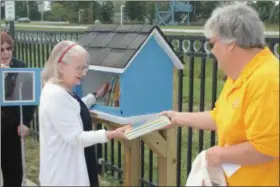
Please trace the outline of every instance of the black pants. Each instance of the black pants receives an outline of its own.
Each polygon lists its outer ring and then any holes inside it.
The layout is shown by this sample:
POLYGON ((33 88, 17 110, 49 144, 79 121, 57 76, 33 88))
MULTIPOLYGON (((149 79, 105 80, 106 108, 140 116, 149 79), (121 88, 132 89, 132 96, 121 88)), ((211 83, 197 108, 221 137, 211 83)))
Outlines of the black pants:
POLYGON ((22 168, 21 146, 20 136, 15 132, 11 133, 8 133, 4 132, 6 133, 1 133, 1 163, 2 173, 3 179, 2 177, 4 187, 9 186, 21 186, 22 184, 23 173, 22 168))

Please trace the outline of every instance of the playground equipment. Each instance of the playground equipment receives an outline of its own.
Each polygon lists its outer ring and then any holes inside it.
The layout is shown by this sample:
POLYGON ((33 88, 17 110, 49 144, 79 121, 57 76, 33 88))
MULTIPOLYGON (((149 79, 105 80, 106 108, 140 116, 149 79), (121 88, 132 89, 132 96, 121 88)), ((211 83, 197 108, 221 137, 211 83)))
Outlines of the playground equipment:
POLYGON ((189 1, 184 1, 186 2, 171 0, 173 1, 165 2, 155 2, 155 9, 156 7, 155 15, 156 13, 155 17, 154 24, 158 26, 165 25, 178 25, 178 24, 175 20, 175 13, 183 13, 186 15, 182 17, 181 16, 181 21, 185 22, 188 26, 190 21, 189 17, 190 18, 189 14, 193 11, 193 7, 190 3, 189 1))

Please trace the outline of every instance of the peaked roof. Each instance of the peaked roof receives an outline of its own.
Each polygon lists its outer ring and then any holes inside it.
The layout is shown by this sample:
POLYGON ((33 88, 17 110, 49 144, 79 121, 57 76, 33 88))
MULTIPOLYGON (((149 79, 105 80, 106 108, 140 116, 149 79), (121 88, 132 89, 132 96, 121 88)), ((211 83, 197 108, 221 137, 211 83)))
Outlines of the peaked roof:
POLYGON ((108 71, 120 73, 124 72, 125 70, 137 55, 141 49, 145 44, 148 40, 153 35, 159 44, 172 60, 174 65, 178 69, 183 69, 184 66, 179 58, 176 54, 171 44, 167 39, 159 27, 151 25, 105 25, 101 24, 90 27, 83 36, 79 39, 78 43, 86 48, 90 56, 89 64, 92 65, 90 69, 93 69, 103 71, 108 71))
POLYGON ((103 24, 90 27, 83 36, 79 39, 78 43, 87 49, 90 56, 90 65, 102 66, 109 67, 120 68, 124 68, 129 61, 135 54, 148 37, 155 26, 149 25, 101 25, 103 24))

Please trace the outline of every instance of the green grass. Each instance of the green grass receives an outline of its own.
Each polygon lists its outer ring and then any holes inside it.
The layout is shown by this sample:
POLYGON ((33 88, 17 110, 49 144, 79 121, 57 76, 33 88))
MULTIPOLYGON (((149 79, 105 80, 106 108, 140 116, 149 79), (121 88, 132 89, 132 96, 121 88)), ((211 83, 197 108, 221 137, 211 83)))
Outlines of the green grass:
MULTIPOLYGON (((27 174, 27 178, 33 182, 38 185, 39 183, 39 164, 40 160, 39 151, 39 143, 37 139, 33 137, 30 136, 26 138, 25 144, 26 150, 26 164, 27 174)), ((110 182, 110 177, 105 175, 105 178, 100 176, 99 177, 100 186, 119 186, 113 181, 110 182)))

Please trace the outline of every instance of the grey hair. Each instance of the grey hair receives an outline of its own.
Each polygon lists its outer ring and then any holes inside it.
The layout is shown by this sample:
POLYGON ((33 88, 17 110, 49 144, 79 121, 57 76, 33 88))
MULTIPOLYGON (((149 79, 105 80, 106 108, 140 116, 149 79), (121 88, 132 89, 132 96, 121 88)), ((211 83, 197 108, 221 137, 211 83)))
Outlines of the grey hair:
POLYGON ((240 47, 242 48, 265 47, 264 24, 260 19, 258 13, 252 8, 244 3, 238 2, 234 2, 236 3, 226 4, 221 6, 217 8, 213 11, 211 16, 206 22, 204 26, 204 34, 206 38, 219 37, 223 42, 228 44, 234 42, 240 47))
POLYGON ((70 49, 70 50, 66 52, 62 60, 64 64, 71 64, 74 56, 83 55, 88 55, 88 53, 85 48, 72 41, 65 40, 58 43, 53 49, 46 63, 42 72, 42 81, 43 85, 50 80, 54 82, 55 83, 59 83, 61 82, 60 77, 60 73, 58 69, 58 64, 59 59, 66 49, 72 45, 77 44, 70 49))

